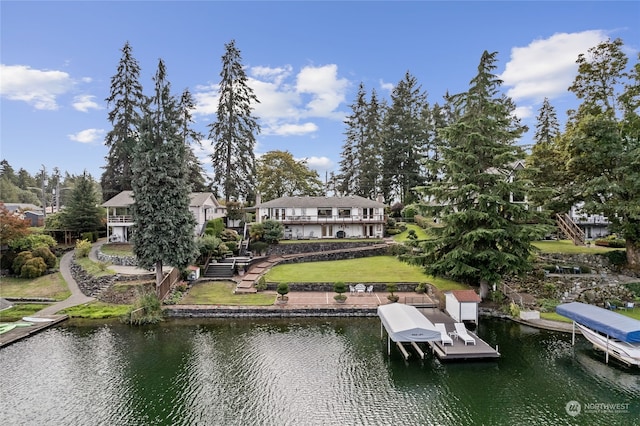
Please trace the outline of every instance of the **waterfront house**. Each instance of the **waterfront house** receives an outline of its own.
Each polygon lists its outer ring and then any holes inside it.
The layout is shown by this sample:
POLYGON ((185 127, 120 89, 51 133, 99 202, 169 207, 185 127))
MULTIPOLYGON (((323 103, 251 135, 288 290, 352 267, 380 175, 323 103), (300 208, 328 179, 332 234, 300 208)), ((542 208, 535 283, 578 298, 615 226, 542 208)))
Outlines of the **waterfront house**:
MULTIPOLYGON (((131 208, 133 204, 133 191, 123 191, 101 205, 107 209, 107 237, 109 241, 116 242, 128 242, 130 237, 131 227, 134 223, 131 208)), ((196 225, 194 228, 194 235, 202 235, 207 221, 226 216, 226 209, 218 203, 213 194, 204 192, 190 193, 190 204, 189 209, 192 213, 196 221, 196 225)))
POLYGON ((256 203, 256 221, 260 223, 268 219, 274 220, 282 223, 284 227, 284 239, 335 238, 380 238, 384 237, 385 211, 385 205, 380 200, 376 201, 357 196, 332 197, 328 196, 311 197, 301 196, 279 198, 265 202, 260 202, 259 197, 256 203))

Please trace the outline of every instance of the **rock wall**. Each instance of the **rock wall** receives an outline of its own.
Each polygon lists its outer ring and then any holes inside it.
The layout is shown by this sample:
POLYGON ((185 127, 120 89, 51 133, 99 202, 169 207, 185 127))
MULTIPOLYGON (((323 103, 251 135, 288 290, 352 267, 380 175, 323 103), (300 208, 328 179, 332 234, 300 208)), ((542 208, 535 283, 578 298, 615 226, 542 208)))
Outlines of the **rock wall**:
POLYGON ((384 246, 380 247, 375 247, 368 249, 345 251, 340 251, 320 252, 303 256, 293 257, 284 259, 280 263, 284 264, 291 263, 298 263, 322 261, 327 261, 351 259, 374 256, 379 256, 388 254, 388 247, 384 246))
POLYGON ((275 255, 279 256, 302 253, 328 251, 349 249, 359 247, 366 247, 381 244, 381 240, 373 240, 370 242, 365 241, 349 242, 336 242, 326 241, 314 243, 309 242, 305 243, 291 243, 270 245, 267 252, 268 255, 275 255))
POLYGON ((373 317, 377 316, 377 307, 362 308, 326 307, 313 309, 307 308, 290 308, 286 304, 278 306, 258 307, 189 306, 182 305, 180 306, 172 305, 164 308, 163 310, 168 317, 175 318, 220 318, 231 317, 236 318, 249 317, 254 318, 258 317, 271 318, 294 317, 373 317))
POLYGON ((96 253, 96 256, 99 261, 106 263, 110 263, 114 265, 125 266, 134 266, 134 267, 138 266, 137 262, 137 258, 134 256, 125 256, 109 255, 105 254, 98 250, 96 253))

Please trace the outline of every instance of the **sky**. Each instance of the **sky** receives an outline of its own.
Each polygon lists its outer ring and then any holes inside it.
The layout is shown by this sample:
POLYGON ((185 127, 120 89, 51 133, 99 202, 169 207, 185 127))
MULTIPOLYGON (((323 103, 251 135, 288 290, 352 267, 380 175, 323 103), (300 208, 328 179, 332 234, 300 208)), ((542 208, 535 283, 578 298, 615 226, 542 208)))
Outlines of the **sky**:
POLYGON ((443 104, 443 95, 467 91, 484 51, 498 52, 495 72, 503 81, 502 89, 517 105, 517 114, 531 130, 518 143, 531 144, 539 109, 545 96, 556 110, 563 129, 567 110, 578 105, 575 96, 567 90, 576 75, 578 55, 607 39, 622 38, 631 63, 635 63, 640 46, 640 2, 634 1, 498 1, 372 1, 105 1, 0 1, 0 154, 16 171, 23 168, 34 175, 44 166, 49 174, 55 168, 78 176, 86 171, 99 181, 108 151, 103 139, 111 127, 107 117, 112 106, 105 101, 125 43, 129 42, 140 67, 144 93, 151 96, 152 80, 160 58, 164 61, 173 92, 178 95, 188 88, 197 101, 194 128, 206 135, 200 146, 193 146, 207 173, 211 173, 209 126, 214 120, 224 45, 234 39, 251 85, 260 102, 253 109, 262 129, 257 136, 256 157, 273 150, 286 150, 318 172, 322 181, 330 172, 338 172, 345 131, 344 119, 350 113, 360 82, 369 96, 374 89, 379 97, 388 100, 395 84, 408 72, 417 79, 430 104, 443 104))

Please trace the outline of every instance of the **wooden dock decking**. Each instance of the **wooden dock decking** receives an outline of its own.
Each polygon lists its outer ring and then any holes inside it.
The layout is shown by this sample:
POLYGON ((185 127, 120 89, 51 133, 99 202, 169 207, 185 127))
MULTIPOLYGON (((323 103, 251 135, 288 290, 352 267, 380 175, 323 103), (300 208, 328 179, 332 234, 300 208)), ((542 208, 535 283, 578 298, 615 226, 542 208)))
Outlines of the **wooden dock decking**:
POLYGON ((445 313, 436 308, 417 308, 423 315, 433 323, 444 323, 447 331, 453 339, 453 345, 443 345, 441 341, 428 342, 433 353, 441 360, 488 359, 496 359, 500 357, 498 349, 492 347, 471 331, 467 330, 468 334, 475 339, 476 344, 465 344, 463 340, 458 338, 456 334, 452 334, 455 330, 454 324, 455 320, 445 313))
MULTIPOLYGON (((11 330, 0 335, 0 348, 11 344, 44 330, 54 326, 68 319, 68 315, 50 315, 39 317, 40 318, 51 320, 44 322, 30 322, 31 325, 27 326, 22 326, 16 327, 11 330)), ((18 323, 25 323, 29 321, 18 321, 18 323)))

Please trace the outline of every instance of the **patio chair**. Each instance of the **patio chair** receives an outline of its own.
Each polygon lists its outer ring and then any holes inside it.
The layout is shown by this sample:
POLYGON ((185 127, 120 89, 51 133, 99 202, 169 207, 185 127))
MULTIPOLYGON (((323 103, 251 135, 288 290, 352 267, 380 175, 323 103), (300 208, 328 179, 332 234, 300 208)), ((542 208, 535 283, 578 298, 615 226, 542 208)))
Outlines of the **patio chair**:
POLYGON ((355 294, 356 292, 356 290, 354 286, 353 285, 349 285, 349 289, 351 294, 355 294))
POLYGON ((605 301, 605 308, 609 310, 616 310, 617 308, 617 306, 612 304, 608 301, 605 301))
POLYGON ((357 293, 364 293, 366 289, 364 285, 360 283, 355 286, 355 289, 357 293))
POLYGON ((630 310, 628 309, 634 310, 635 306, 635 303, 633 302, 627 302, 625 305, 625 310, 630 310))
POLYGON ((459 338, 461 338, 464 342, 466 346, 469 342, 470 343, 475 345, 476 343, 475 339, 470 335, 469 335, 465 326, 463 323, 455 323, 454 326, 459 338))
POLYGON ((367 293, 373 293, 374 288, 373 285, 369 285, 366 290, 367 293))
POLYGON ((448 334, 444 323, 435 323, 436 330, 440 332, 441 340, 441 342, 443 346, 447 344, 453 345, 453 340, 448 334))

